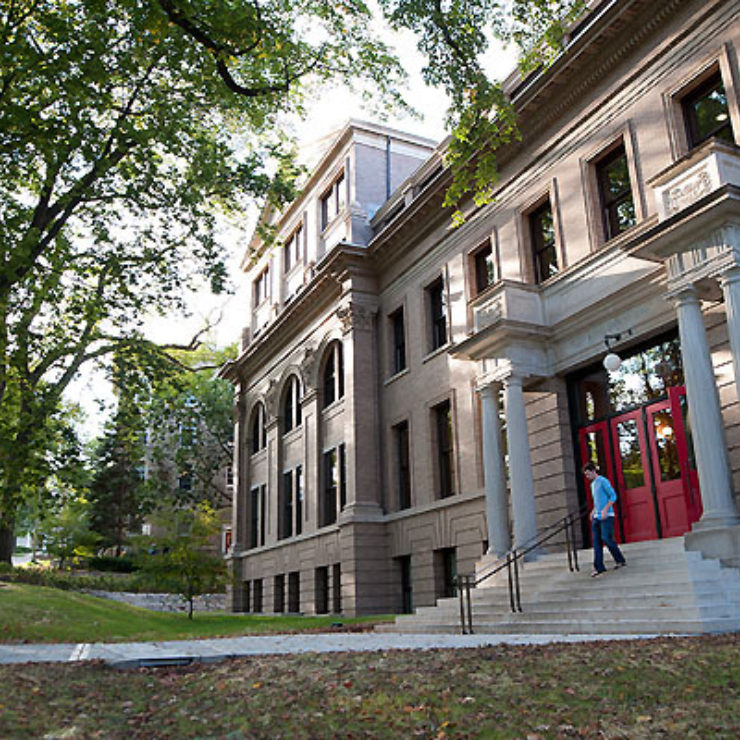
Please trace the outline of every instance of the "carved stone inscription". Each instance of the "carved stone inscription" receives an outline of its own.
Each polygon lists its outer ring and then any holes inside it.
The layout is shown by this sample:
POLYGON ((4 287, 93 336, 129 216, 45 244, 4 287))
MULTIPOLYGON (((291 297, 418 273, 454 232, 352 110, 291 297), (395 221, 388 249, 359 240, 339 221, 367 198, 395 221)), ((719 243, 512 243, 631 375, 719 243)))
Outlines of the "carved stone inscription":
POLYGON ((705 166, 682 183, 668 189, 663 195, 665 203, 666 216, 671 216, 695 202, 711 192, 712 188, 712 183, 711 176, 705 166))

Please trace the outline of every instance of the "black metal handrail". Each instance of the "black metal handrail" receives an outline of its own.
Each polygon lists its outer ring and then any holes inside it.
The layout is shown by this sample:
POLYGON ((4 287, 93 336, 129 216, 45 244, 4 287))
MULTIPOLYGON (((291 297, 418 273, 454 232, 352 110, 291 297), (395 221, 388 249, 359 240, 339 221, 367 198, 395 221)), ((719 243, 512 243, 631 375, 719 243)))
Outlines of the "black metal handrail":
POLYGON ((576 512, 572 512, 548 527, 530 540, 524 546, 511 548, 505 555, 500 558, 496 565, 477 579, 473 575, 462 574, 455 577, 460 606, 461 634, 473 634, 471 598, 470 590, 494 575, 506 569, 510 607, 513 613, 522 612, 519 570, 519 561, 528 554, 537 549, 563 531, 565 535, 568 566, 570 572, 579 571, 578 557, 575 532, 575 524, 587 513, 587 508, 583 507, 576 512))

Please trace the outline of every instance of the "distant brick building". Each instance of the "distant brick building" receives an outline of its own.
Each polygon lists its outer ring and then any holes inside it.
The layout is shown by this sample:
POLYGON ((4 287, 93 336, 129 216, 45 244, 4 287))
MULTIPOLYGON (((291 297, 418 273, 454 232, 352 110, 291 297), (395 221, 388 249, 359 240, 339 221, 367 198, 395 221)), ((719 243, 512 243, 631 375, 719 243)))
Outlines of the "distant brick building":
POLYGON ((740 537, 736 492, 740 484, 740 412, 737 390, 740 350, 740 131, 739 85, 740 3, 733 0, 622 0, 596 3, 570 34, 567 51, 546 72, 510 77, 505 86, 519 113, 522 141, 501 149, 495 203, 482 207, 466 206, 466 224, 455 229, 441 204, 450 175, 443 165, 444 146, 369 124, 349 123, 313 172, 301 196, 282 213, 262 215, 279 230, 281 247, 265 250, 255 236, 243 263, 253 294, 241 355, 221 372, 236 384, 236 488, 233 527, 234 610, 369 613, 410 610, 451 592, 453 576, 530 539, 541 528, 588 502, 579 467, 591 458, 615 481, 620 497, 618 533, 624 541, 686 535, 686 545, 740 565, 740 537), (608 351, 618 352, 622 365, 609 373, 601 363, 608 351))

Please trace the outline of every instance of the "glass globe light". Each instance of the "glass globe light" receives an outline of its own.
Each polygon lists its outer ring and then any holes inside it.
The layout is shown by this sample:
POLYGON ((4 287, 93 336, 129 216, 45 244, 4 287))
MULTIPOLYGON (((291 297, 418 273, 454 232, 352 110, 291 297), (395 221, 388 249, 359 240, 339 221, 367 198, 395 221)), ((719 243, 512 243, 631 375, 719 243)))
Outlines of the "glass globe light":
POLYGON ((622 362, 620 357, 616 353, 610 352, 604 357, 603 361, 603 365, 608 371, 613 372, 617 371, 620 367, 622 362))

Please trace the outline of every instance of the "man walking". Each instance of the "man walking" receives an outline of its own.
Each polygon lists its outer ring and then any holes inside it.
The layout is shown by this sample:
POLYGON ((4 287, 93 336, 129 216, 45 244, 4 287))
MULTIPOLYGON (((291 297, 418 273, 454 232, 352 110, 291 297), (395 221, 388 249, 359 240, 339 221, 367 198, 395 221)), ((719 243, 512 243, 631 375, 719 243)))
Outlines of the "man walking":
POLYGON ((592 521, 592 536, 594 552, 594 569, 591 576, 595 577, 606 571, 603 559, 603 547, 605 544, 615 561, 615 570, 626 565, 625 559, 614 539, 614 520, 615 516, 613 506, 617 499, 617 495, 608 479, 599 474, 593 462, 587 462, 583 469, 584 474, 591 484, 593 507, 591 515, 592 521))

